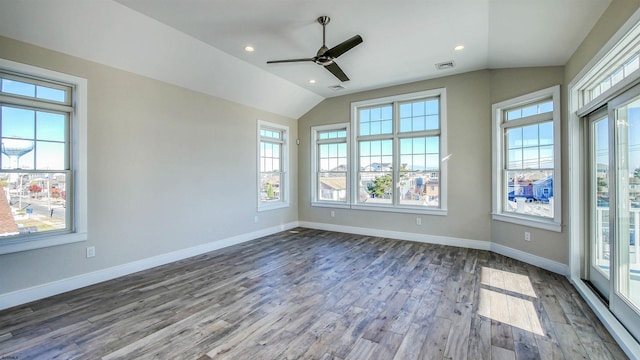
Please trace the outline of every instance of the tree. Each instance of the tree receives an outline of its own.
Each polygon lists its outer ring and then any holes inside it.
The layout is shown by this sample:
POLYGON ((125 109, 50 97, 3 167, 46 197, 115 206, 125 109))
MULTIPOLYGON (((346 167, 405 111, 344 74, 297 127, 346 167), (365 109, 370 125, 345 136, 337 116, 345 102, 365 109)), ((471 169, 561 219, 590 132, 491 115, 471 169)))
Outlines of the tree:
POLYGON ((29 192, 37 194, 38 193, 42 192, 42 187, 36 184, 33 184, 28 187, 29 192))
POLYGON ((269 199, 273 199, 275 195, 273 187, 271 183, 269 182, 268 181, 265 185, 266 189, 265 188, 268 200, 269 199))
POLYGON ((374 196, 372 197, 377 197, 382 198, 391 190, 392 186, 392 179, 391 174, 387 174, 375 177, 372 183, 368 184, 367 187, 368 192, 374 196))

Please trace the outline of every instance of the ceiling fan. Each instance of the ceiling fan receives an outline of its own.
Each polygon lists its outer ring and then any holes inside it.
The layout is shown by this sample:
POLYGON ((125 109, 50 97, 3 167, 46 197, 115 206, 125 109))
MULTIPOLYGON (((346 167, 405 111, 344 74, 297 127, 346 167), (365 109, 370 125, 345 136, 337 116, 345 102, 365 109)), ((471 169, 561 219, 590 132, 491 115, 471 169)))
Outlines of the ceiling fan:
POLYGON ((337 64, 334 60, 357 45, 363 42, 363 41, 360 35, 356 35, 330 49, 326 46, 325 35, 325 26, 329 23, 330 19, 328 16, 320 16, 317 20, 323 27, 323 45, 317 52, 316 56, 309 58, 279 60, 267 61, 267 64, 277 63, 300 62, 312 61, 319 65, 323 66, 341 81, 350 81, 347 76, 337 64))

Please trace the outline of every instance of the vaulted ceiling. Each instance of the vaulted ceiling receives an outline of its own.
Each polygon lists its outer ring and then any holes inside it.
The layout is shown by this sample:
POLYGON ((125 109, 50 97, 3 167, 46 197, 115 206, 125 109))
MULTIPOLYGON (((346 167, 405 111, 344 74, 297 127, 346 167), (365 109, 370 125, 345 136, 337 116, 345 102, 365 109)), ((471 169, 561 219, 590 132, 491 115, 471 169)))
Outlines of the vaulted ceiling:
POLYGON ((286 116, 299 117, 324 98, 376 88, 481 69, 516 67, 564 65, 608 6, 611 0, 369 0, 278 0, 268 1, 246 0, 99 0, 92 1, 72 0, 44 2, 37 0, 0 0, 0 35, 10 37, 140 74, 286 116), (327 46, 331 47, 358 33, 365 41, 335 60, 351 80, 343 83, 314 62, 266 64, 267 60, 313 57, 322 43, 322 28, 315 19, 324 14, 332 18, 326 29, 327 46), (435 64, 451 61, 456 65, 451 69, 437 70, 435 64), (342 84, 345 89, 337 91, 330 88, 342 84), (243 50, 248 44, 254 48, 253 53, 243 50), (464 50, 453 50, 458 45, 464 46, 464 50))

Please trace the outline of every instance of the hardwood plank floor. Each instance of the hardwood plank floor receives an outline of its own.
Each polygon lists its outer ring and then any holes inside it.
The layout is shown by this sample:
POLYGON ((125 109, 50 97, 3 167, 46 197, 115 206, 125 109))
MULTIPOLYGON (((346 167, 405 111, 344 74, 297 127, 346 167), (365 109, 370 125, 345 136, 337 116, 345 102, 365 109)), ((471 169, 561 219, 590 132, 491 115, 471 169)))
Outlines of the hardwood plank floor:
POLYGON ((333 359, 621 359, 624 354, 566 278, 503 256, 485 251, 299 228, 270 236, 27 304, 0 312, 0 359, 333 359))

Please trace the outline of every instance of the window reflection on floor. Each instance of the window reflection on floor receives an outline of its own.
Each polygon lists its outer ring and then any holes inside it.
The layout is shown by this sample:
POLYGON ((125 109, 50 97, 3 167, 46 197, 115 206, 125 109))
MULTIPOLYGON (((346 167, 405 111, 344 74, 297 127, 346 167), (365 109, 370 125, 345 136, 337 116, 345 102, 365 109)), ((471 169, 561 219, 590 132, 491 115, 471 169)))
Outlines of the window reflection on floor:
POLYGON ((532 300, 537 298, 531 282, 527 276, 501 270, 485 267, 481 267, 481 284, 478 314, 485 317, 525 330, 538 335, 544 336, 545 334, 542 328, 539 316, 532 300))

